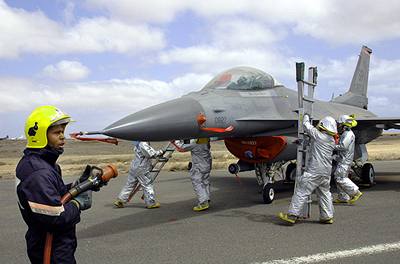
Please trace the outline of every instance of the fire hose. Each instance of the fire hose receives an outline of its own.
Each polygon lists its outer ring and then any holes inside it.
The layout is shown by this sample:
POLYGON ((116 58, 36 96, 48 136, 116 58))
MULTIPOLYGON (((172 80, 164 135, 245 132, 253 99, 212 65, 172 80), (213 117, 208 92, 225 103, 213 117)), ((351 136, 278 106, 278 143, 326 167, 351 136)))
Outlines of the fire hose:
MULTIPOLYGON (((95 167, 92 167, 89 178, 81 183, 71 188, 61 199, 61 203, 65 204, 75 197, 81 193, 95 188, 99 188, 105 185, 110 179, 118 176, 117 168, 113 165, 108 165, 103 169, 95 167)), ((46 236, 44 252, 44 256, 43 263, 46 264, 50 264, 53 237, 53 233, 47 232, 46 236)))

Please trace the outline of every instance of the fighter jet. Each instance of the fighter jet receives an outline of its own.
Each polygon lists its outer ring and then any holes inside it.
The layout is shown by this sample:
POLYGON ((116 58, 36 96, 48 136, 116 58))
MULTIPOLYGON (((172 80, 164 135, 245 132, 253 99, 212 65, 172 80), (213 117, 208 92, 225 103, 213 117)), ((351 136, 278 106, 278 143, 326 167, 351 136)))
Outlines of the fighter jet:
MULTIPOLYGON (((298 113, 298 96, 296 91, 289 89, 277 82, 273 76, 261 70, 249 67, 235 67, 219 74, 208 83, 199 91, 190 93, 179 98, 159 104, 129 115, 110 125, 100 132, 105 135, 127 140, 162 141, 179 139, 208 138, 218 138, 224 140, 227 149, 238 158, 238 163, 229 165, 229 172, 234 173, 247 170, 255 170, 258 182, 262 189, 264 202, 269 203, 274 199, 273 183, 277 180, 274 176, 286 166, 283 177, 290 180, 295 174, 295 164, 286 162, 296 159, 298 113)), ((363 45, 358 61, 348 92, 329 101, 314 100, 313 109, 314 122, 328 115, 337 118, 343 114, 355 114, 358 125, 353 130, 356 136, 355 165, 353 169, 356 174, 367 183, 372 184, 375 176, 373 165, 367 162, 368 154, 365 144, 379 137, 384 129, 400 128, 400 118, 380 118, 368 110, 368 99, 367 95, 368 79, 370 57, 372 50, 363 45)))

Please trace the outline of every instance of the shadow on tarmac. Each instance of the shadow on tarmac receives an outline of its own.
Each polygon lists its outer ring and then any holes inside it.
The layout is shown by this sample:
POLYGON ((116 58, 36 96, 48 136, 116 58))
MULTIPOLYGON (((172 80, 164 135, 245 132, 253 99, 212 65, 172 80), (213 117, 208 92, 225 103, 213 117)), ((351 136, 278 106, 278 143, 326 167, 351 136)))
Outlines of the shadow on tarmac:
MULTIPOLYGON (((186 219, 203 215, 213 213, 213 217, 244 217, 253 222, 268 222, 274 224, 283 225, 276 215, 256 214, 240 210, 233 210, 219 214, 214 213, 234 209, 245 208, 259 204, 263 204, 260 190, 255 179, 251 177, 241 178, 239 183, 230 176, 211 178, 212 189, 216 187, 217 191, 212 191, 211 197, 212 199, 211 205, 209 210, 202 212, 193 212, 192 207, 196 202, 195 196, 191 199, 170 203, 162 203, 162 207, 158 209, 141 211, 126 215, 94 225, 80 231, 79 238, 90 238, 120 233, 131 230, 140 229, 167 223, 172 223, 186 219)), ((392 180, 390 176, 398 176, 400 173, 384 172, 378 172, 376 180, 377 184, 371 188, 359 187, 367 193, 392 190, 400 192, 400 180, 392 180)), ((293 193, 294 183, 288 183, 277 182, 274 187, 276 192, 274 203, 286 198, 290 198, 293 193)), ((138 208, 143 209, 143 204, 139 203, 130 203, 123 209, 115 209, 116 211, 121 210, 128 210, 131 208, 138 208)), ((179 181, 183 179, 172 179, 159 181, 164 182, 179 181)), ((314 224, 314 221, 310 220, 298 223, 305 223, 314 224)), ((103 207, 111 207, 111 204, 107 204, 103 207)), ((330 189, 335 193, 335 188, 330 189)))
MULTIPOLYGON (((119 210, 128 210, 134 208, 139 208, 144 210, 123 216, 94 225, 90 226, 79 232, 79 238, 91 238, 121 233, 126 231, 140 229, 162 224, 175 222, 190 218, 232 209, 244 208, 263 203, 261 194, 255 178, 245 177, 247 178, 241 178, 239 183, 231 177, 216 177, 211 179, 212 188, 219 189, 211 192, 211 198, 210 209, 202 212, 196 212, 192 211, 192 207, 196 202, 195 196, 191 199, 170 203, 162 203, 161 208, 149 210, 143 208, 143 204, 135 203, 128 203, 126 207, 122 209, 114 208, 116 217, 119 210)), ((261 214, 247 215, 239 210, 235 210, 227 214, 235 214, 230 216, 222 214, 213 216, 218 217, 246 217, 253 221, 262 222, 266 221, 270 222, 273 216, 268 216, 261 214)), ((277 200, 292 196, 293 184, 276 183, 275 187, 277 200)), ((112 207, 111 203, 103 206, 106 207, 112 207)))

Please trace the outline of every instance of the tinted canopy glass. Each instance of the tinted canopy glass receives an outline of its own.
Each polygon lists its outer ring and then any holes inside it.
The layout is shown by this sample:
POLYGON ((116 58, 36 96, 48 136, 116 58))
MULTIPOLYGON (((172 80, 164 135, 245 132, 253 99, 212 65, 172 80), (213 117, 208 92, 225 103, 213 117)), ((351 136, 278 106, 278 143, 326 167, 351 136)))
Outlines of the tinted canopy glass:
POLYGON ((203 89, 219 89, 242 90, 260 90, 273 88, 276 84, 275 79, 270 75, 260 70, 254 68, 246 67, 237 67, 226 71, 219 74, 208 83, 203 89))

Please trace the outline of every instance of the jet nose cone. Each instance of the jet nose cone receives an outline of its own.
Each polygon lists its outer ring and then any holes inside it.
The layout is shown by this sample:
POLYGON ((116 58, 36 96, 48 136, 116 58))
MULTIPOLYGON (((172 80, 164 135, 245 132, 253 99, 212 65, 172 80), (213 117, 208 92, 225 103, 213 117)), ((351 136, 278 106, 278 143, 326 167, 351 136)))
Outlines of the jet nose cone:
POLYGON ((129 140, 156 141, 161 141, 177 139, 191 138, 195 138, 199 131, 199 126, 196 119, 197 115, 204 111, 199 102, 191 98, 186 97, 177 99, 153 106, 143 110, 127 116, 105 128, 103 134, 114 137, 129 140))

